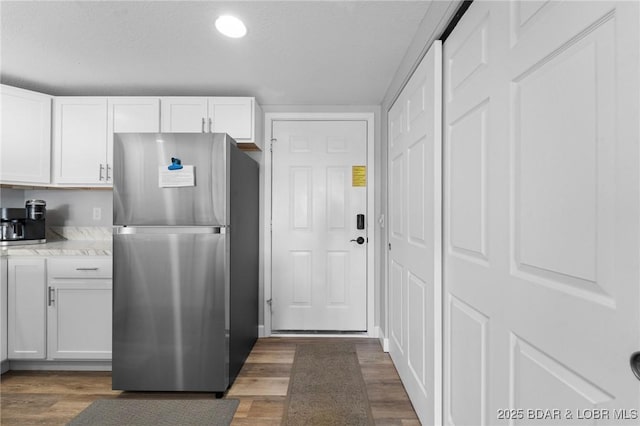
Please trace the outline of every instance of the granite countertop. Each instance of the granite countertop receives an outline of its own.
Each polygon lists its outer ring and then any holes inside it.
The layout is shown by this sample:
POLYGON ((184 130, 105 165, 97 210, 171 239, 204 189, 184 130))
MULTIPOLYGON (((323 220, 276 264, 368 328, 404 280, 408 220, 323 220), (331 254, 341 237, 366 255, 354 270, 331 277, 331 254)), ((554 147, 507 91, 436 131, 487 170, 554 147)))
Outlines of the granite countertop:
POLYGON ((47 230, 46 243, 36 244, 4 246, 0 247, 0 256, 112 256, 112 250, 111 227, 52 227, 47 230))

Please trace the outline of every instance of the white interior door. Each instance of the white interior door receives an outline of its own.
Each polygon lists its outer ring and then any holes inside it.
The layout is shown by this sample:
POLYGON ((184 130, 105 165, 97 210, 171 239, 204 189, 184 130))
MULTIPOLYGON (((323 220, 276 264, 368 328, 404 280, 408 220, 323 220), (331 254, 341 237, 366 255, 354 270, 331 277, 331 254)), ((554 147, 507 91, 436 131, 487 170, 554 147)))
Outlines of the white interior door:
POLYGON ((272 168, 272 330, 306 330, 367 331, 366 247, 367 243, 367 194, 366 181, 358 177, 367 163, 367 121, 273 121, 272 168), (360 213, 365 215, 364 229, 357 229, 357 217, 360 213), (354 240, 362 237, 361 244, 354 240))
POLYGON ((441 416, 441 271, 441 106, 442 70, 441 41, 436 41, 412 76, 389 112, 389 232, 389 328, 390 354, 421 422, 425 424, 441 424, 441 416))
POLYGON ((444 45, 445 147, 445 422, 457 425, 508 424, 612 424, 637 423, 640 400, 640 384, 630 369, 629 356, 640 348, 639 151, 639 2, 542 2, 474 2, 444 45), (551 409, 546 418, 534 409, 551 409))

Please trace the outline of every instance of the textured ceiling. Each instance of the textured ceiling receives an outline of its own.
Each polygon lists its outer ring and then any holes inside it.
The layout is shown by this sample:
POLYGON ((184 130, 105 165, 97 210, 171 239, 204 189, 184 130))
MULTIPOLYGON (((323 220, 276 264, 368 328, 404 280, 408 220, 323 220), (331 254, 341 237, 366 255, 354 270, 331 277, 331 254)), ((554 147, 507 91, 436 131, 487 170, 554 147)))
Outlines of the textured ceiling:
POLYGON ((226 1, 45 1, 41 2, 5 1, 0 2, 0 78, 3 83, 56 95, 233 95, 256 96, 262 104, 335 105, 379 104, 430 3, 423 1, 226 1), (214 18, 223 13, 233 14, 244 20, 249 31, 244 39, 228 39, 218 34, 213 27, 214 18))

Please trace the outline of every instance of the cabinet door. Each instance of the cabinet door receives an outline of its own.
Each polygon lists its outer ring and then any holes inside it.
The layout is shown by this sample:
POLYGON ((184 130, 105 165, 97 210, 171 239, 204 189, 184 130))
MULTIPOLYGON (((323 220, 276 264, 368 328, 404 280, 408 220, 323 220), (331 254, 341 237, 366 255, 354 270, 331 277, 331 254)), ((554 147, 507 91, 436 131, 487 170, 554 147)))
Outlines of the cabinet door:
POLYGON ((60 97, 54 99, 54 182, 61 184, 106 184, 107 120, 107 98, 93 97, 60 97))
POLYGON ((112 283, 110 279, 54 279, 49 281, 49 291, 51 295, 51 301, 48 311, 48 359, 57 360, 76 359, 106 360, 111 359, 112 325, 112 283))
POLYGON ((254 98, 248 97, 214 97, 209 99, 209 117, 212 121, 212 132, 216 132, 227 133, 231 136, 238 142, 249 141, 253 141, 254 135, 254 98))
POLYGON ((0 94, 2 155, 0 157, 0 183, 50 183, 51 133, 51 96, 7 86, 0 85, 0 94))
POLYGON ((8 357, 8 353, 7 346, 8 342, 7 335, 8 330, 7 327, 7 293, 8 295, 7 282, 8 278, 7 261, 7 257, 0 257, 0 338, 0 346, 1 344, 0 353, 0 361, 5 361, 8 357))
POLYGON ((8 358, 13 359, 45 359, 46 302, 45 259, 41 258, 28 259, 8 259, 8 358))
POLYGON ((167 97, 161 99, 161 128, 162 132, 170 132, 174 133, 178 132, 192 133, 196 133, 208 131, 209 127, 207 111, 207 98, 203 97, 167 97))
POLYGON ((113 153, 113 141, 114 133, 160 132, 160 99, 152 97, 114 97, 108 99, 108 134, 106 151, 107 153, 106 179, 110 184, 112 181, 113 153))

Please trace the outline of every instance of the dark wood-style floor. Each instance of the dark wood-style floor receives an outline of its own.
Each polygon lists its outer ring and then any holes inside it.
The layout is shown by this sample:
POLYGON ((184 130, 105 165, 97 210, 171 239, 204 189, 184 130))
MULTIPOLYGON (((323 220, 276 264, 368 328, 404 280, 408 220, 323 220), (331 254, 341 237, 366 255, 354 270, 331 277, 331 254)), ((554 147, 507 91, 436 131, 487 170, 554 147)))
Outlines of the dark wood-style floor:
MULTIPOLYGON (((18 425, 64 425, 95 400, 110 398, 163 398, 167 399, 188 398, 213 398, 213 394, 181 393, 132 393, 111 390, 111 375, 107 372, 43 372, 11 371, 2 376, 0 383, 0 422, 3 426, 18 425)), ((279 425, 282 418, 296 344, 311 340, 306 338, 276 338, 259 339, 233 386, 229 389, 225 398, 240 399, 240 404, 234 417, 232 425, 279 425)), ((384 354, 377 339, 344 338, 327 340, 348 340, 356 345, 360 368, 365 382, 373 415, 377 425, 416 425, 420 424, 388 354, 384 354)))

